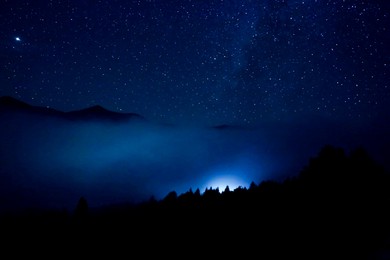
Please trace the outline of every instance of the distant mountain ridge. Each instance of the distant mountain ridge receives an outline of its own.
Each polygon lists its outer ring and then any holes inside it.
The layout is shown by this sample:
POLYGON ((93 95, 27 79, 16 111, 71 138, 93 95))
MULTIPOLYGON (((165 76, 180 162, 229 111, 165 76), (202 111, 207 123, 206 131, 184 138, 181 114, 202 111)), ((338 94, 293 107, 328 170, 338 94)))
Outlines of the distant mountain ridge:
POLYGON ((84 120, 102 120, 117 121, 140 120, 144 120, 144 117, 136 113, 120 113, 108 110, 103 107, 98 105, 94 106, 84 109, 67 112, 60 111, 55 109, 46 107, 34 106, 9 96, 2 96, 0 99, 0 113, 18 112, 22 112, 30 114, 35 114, 40 115, 57 117, 66 119, 71 120, 83 121, 84 120))
POLYGON ((108 110, 101 106, 97 105, 85 109, 74 111, 69 112, 65 113, 65 116, 70 119, 76 120, 89 119, 107 119, 117 121, 123 121, 135 119, 142 120, 146 119, 144 117, 136 113, 121 113, 108 110))
MULTIPOLYGON (((113 121, 117 122, 133 120, 139 120, 143 121, 147 119, 138 113, 122 113, 109 110, 99 105, 88 107, 83 109, 66 112, 43 106, 36 106, 32 105, 10 96, 0 96, 0 115, 4 113, 11 113, 16 112, 35 115, 54 117, 74 121, 113 121)), ((237 130, 246 130, 250 129, 244 126, 228 124, 218 124, 220 125, 209 126, 213 129, 222 131, 237 130)), ((174 124, 162 124, 166 126, 174 126, 174 124)))
POLYGON ((3 96, 1 97, 0 98, 0 108, 5 108, 22 109, 26 109, 31 107, 32 106, 28 104, 14 98, 9 96, 3 96))

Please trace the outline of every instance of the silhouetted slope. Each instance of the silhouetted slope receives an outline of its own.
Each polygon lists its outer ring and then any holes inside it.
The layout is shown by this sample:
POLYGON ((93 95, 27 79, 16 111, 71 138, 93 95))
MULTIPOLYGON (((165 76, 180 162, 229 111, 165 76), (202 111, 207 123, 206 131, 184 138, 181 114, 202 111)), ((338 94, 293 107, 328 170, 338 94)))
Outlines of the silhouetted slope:
POLYGON ((29 109, 32 107, 26 103, 23 102, 9 96, 3 96, 1 97, 0 98, 0 109, 29 109))
MULTIPOLYGON (((281 182, 265 181, 259 184, 252 182, 249 188, 239 187, 233 190, 227 188, 221 192, 217 189, 207 189, 203 192, 190 190, 182 194, 171 191, 164 199, 158 201, 153 198, 140 204, 109 208, 95 212, 87 212, 87 201, 82 197, 83 218, 80 218, 80 201, 74 214, 52 214, 52 220, 48 221, 43 218, 25 222, 20 219, 13 222, 15 226, 21 225, 26 231, 25 223, 34 224, 33 229, 47 230, 53 235, 53 230, 68 235, 72 234, 75 241, 80 238, 93 243, 108 247, 124 244, 123 252, 130 250, 134 253, 143 253, 145 257, 158 248, 160 255, 181 256, 180 252, 191 252, 204 256, 211 253, 227 254, 235 252, 242 255, 255 253, 257 259, 387 259, 385 253, 390 252, 386 242, 390 235, 390 213, 387 208, 390 203, 390 176, 361 147, 347 154, 341 149, 331 146, 325 146, 316 157, 312 158, 299 175, 281 182)), ((6 228, 12 227, 8 218, 6 228)))
POLYGON ((138 120, 145 120, 141 115, 134 113, 119 113, 108 110, 100 106, 95 106, 80 110, 65 112, 60 111, 50 108, 43 107, 37 106, 33 106, 24 102, 8 96, 0 97, 0 113, 9 113, 16 112, 28 114, 32 114, 44 116, 48 116, 57 117, 69 120, 101 120, 119 121, 138 120))
POLYGON ((9 96, 2 96, 4 97, 0 97, 0 113, 9 113, 16 112, 30 114, 36 114, 48 116, 55 116, 59 117, 64 115, 64 113, 60 111, 50 108, 35 106, 26 103, 9 96))
POLYGON ((132 113, 118 113, 111 111, 108 110, 102 107, 97 105, 92 107, 81 110, 75 111, 73 111, 65 113, 65 117, 72 120, 105 120, 124 121, 134 119, 139 120, 143 120, 144 118, 138 114, 132 113))
MULTIPOLYGON (((179 237, 199 232, 205 234, 209 233, 209 237, 202 238, 209 243, 213 243, 215 239, 220 243, 249 251, 256 247, 258 257, 277 259, 297 257, 307 259, 325 258, 330 259, 369 259, 384 246, 385 240, 390 237, 390 213, 387 208, 390 203, 390 177, 361 147, 347 155, 341 148, 325 146, 316 157, 311 159, 309 163, 298 176, 281 182, 267 181, 258 184, 252 183, 249 189, 240 187, 232 191, 206 190, 200 197, 199 192, 195 195, 192 191, 179 195, 174 192, 169 193, 162 201, 147 206, 151 213, 146 214, 162 216, 166 218, 161 224, 170 227, 171 232, 177 228, 179 237)), ((163 232, 170 232, 162 227, 163 232)))

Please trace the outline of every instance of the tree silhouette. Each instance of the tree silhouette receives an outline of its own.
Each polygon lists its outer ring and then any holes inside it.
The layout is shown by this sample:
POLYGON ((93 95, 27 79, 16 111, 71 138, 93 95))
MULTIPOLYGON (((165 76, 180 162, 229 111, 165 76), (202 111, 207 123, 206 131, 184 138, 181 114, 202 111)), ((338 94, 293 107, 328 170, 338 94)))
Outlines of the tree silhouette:
MULTIPOLYGON (((161 200, 157 200, 153 197, 141 205, 135 205, 118 210, 112 208, 98 218, 89 211, 87 201, 84 197, 80 198, 74 211, 75 223, 75 230, 83 234, 83 239, 94 237, 84 227, 94 227, 97 231, 110 230, 111 237, 116 235, 112 230, 119 231, 130 239, 138 241, 141 249, 143 241, 154 241, 147 245, 151 248, 162 245, 172 248, 173 244, 201 250, 207 244, 214 247, 220 244, 238 250, 252 252, 253 248, 258 248, 257 257, 267 259, 277 259, 290 258, 309 259, 316 258, 308 250, 320 253, 322 258, 332 259, 336 254, 338 259, 367 259, 390 238, 390 213, 387 209, 390 204, 390 175, 370 157, 365 149, 359 147, 348 154, 341 148, 328 145, 320 150, 317 156, 311 158, 301 172, 283 181, 265 180, 258 184, 251 182, 249 189, 241 186, 231 191, 228 185, 221 194, 218 188, 205 188, 205 192, 201 193, 198 187, 194 193, 192 189, 178 195, 176 191, 171 191, 161 200), (199 240, 196 234, 209 234, 199 240), (167 234, 175 240, 166 239, 167 234)), ((65 221, 47 221, 43 219, 39 221, 55 226, 65 221)), ((30 217, 26 223, 36 225, 37 221, 30 217)), ((48 217, 55 218, 51 213, 48 217)), ((19 220, 14 223, 20 224, 19 220)))

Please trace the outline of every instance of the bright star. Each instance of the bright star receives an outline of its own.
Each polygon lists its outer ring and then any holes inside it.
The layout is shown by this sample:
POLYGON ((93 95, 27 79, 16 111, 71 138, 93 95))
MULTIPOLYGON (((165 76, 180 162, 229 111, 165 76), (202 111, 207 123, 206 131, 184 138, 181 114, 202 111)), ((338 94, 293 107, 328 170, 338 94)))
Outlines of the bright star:
POLYGON ((19 37, 15 37, 15 40, 19 42, 20 40, 21 42, 21 38, 19 37))

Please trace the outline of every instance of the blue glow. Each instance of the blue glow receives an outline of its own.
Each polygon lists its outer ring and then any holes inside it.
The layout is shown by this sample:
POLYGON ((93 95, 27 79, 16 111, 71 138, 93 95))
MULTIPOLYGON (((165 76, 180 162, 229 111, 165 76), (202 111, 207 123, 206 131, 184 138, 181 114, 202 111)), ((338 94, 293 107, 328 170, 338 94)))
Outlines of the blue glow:
POLYGON ((227 186, 228 186, 231 191, 239 187, 248 188, 251 182, 255 179, 259 179, 261 174, 259 162, 256 162, 249 154, 240 155, 237 159, 229 162, 226 162, 218 167, 211 169, 205 176, 210 176, 205 182, 204 186, 202 186, 202 189, 209 188, 215 189, 218 188, 220 192, 223 192, 227 186))
POLYGON ((19 42, 21 41, 21 38, 19 37, 15 37, 15 40, 19 42))
POLYGON ((238 175, 226 175, 223 173, 219 176, 214 177, 216 178, 211 179, 207 186, 213 189, 214 189, 218 188, 220 192, 224 191, 227 186, 231 190, 233 190, 239 187, 246 187, 248 186, 248 182, 240 178, 239 173, 236 174, 238 175))

